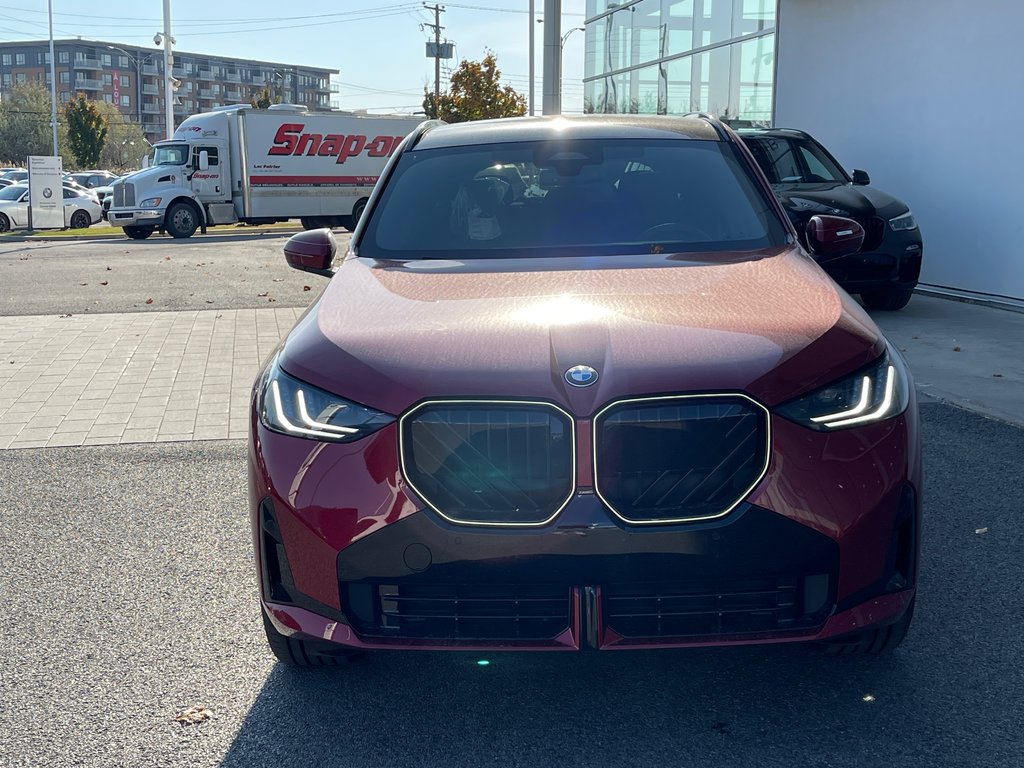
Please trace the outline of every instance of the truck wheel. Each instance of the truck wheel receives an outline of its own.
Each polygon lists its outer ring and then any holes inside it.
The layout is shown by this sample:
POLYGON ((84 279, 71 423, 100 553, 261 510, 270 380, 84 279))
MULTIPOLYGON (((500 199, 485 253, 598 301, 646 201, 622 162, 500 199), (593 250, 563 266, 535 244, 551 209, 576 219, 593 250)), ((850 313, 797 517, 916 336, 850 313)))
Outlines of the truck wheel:
POLYGON ((127 226, 123 228, 126 235, 131 239, 142 240, 151 236, 155 230, 155 227, 135 226, 127 226))
POLYGON ((326 227, 330 227, 330 220, 325 217, 303 217, 299 219, 304 230, 312 230, 326 227))
POLYGON ((360 200, 354 205, 349 221, 345 223, 344 227, 350 231, 354 231, 359 221, 366 206, 366 200, 360 200))
POLYGON ((70 219, 70 229, 75 230, 88 228, 91 224, 91 217, 86 211, 78 210, 73 213, 70 219))
POLYGON ((181 239, 191 237, 199 226, 199 217, 194 207, 188 203, 179 202, 172 205, 166 212, 164 225, 166 232, 174 238, 181 239))

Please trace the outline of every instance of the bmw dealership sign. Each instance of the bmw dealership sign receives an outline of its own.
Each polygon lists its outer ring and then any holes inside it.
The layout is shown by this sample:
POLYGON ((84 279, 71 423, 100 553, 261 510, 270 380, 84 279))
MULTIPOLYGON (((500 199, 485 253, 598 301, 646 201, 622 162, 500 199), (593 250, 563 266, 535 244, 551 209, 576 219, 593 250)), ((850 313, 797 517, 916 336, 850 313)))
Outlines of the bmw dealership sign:
POLYGON ((28 160, 29 180, 29 226, 33 229, 60 229, 65 227, 62 176, 62 161, 61 157, 39 156, 30 156, 28 160))

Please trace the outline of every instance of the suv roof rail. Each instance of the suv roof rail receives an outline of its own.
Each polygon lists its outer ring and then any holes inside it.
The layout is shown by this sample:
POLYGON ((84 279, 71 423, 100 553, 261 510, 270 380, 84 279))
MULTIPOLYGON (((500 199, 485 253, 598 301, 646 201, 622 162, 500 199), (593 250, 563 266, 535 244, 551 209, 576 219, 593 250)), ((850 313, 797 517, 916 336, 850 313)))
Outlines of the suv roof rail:
POLYGON ((716 116, 710 113, 699 111, 684 113, 681 117, 685 117, 702 119, 708 122, 715 130, 721 140, 726 141, 732 141, 729 133, 724 129, 722 121, 716 116))
POLYGON ((408 150, 414 148, 421 138, 427 133, 433 129, 440 126, 447 125, 445 121, 438 119, 429 119, 420 123, 410 134, 412 138, 408 146, 408 150))

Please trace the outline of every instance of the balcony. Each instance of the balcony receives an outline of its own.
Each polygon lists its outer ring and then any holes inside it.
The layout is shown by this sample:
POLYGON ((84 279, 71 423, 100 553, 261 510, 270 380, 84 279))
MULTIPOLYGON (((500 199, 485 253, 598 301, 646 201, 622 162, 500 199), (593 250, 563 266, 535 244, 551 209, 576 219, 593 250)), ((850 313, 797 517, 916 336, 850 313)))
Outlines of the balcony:
POLYGON ((172 66, 172 76, 180 79, 181 78, 191 77, 191 73, 183 67, 179 66, 172 66))
POLYGON ((76 90, 89 91, 98 91, 103 89, 103 84, 101 80, 87 79, 76 79, 73 84, 73 88, 76 90))
POLYGON ((228 73, 225 77, 225 81, 233 83, 241 83, 242 81, 240 76, 237 72, 228 73))
POLYGON ((94 57, 82 56, 76 56, 73 61, 74 68, 79 69, 100 70, 103 68, 100 59, 94 57))
POLYGON ((213 81, 218 80, 218 77, 213 74, 212 70, 208 70, 200 69, 198 73, 198 77, 200 80, 213 81))
POLYGON ((153 64, 144 64, 141 69, 142 74, 148 76, 156 76, 160 74, 160 72, 157 66, 153 64))
POLYGON ((209 99, 218 98, 220 94, 209 89, 199 89, 199 98, 209 99))
POLYGON ((229 90, 225 92, 225 98, 229 101, 241 101, 243 98, 242 92, 239 90, 229 90))
POLYGON ((153 84, 146 84, 142 86, 142 93, 148 95, 160 95, 161 90, 160 86, 153 84))
POLYGON ((158 103, 147 102, 142 105, 142 112, 146 114, 159 114, 163 111, 161 107, 158 103))
POLYGON ((262 76, 254 76, 251 80, 251 85, 259 87, 263 87, 267 85, 267 80, 262 76))

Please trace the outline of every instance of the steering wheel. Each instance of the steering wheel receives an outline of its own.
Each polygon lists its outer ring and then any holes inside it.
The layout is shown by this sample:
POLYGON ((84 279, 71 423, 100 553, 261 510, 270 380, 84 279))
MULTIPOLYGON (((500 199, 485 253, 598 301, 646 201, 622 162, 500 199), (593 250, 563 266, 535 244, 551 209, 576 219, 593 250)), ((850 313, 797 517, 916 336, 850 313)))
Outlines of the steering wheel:
POLYGON ((670 222, 652 226, 640 232, 640 239, 645 240, 688 241, 708 241, 712 240, 711 236, 705 231, 695 226, 670 222))

